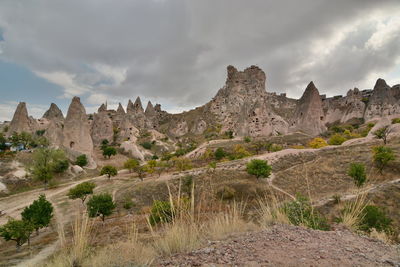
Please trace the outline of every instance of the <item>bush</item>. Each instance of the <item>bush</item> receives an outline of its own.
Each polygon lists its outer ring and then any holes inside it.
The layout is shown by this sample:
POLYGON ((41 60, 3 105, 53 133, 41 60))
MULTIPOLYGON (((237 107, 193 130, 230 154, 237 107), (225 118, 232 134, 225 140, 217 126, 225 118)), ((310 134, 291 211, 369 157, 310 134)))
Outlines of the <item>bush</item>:
POLYGON ((152 143, 150 142, 144 142, 140 144, 142 147, 148 150, 151 150, 152 146, 152 143))
POLYGON ((379 171, 382 173, 383 169, 392 161, 395 160, 395 155, 392 149, 388 147, 384 146, 376 146, 378 147, 374 147, 373 150, 374 155, 373 156, 374 162, 379 171))
POLYGON ((107 193, 101 193, 103 194, 94 195, 90 198, 87 204, 87 208, 89 217, 96 217, 101 216, 103 223, 105 219, 105 216, 107 216, 111 215, 116 206, 113 200, 111 195, 107 193))
POLYGON ((83 167, 87 165, 88 164, 88 160, 86 155, 85 154, 81 154, 83 155, 78 156, 75 162, 75 164, 81 167, 83 167))
POLYGON ((366 181, 367 180, 365 168, 364 164, 358 163, 351 163, 350 166, 348 173, 349 176, 353 178, 354 182, 355 183, 357 187, 361 187, 366 181))
POLYGON ((77 199, 77 198, 81 199, 81 200, 83 204, 88 195, 93 194, 93 191, 96 186, 93 182, 84 182, 82 183, 77 185, 69 190, 68 194, 67 194, 70 199, 77 199))
POLYGON ((243 138, 244 142, 249 143, 251 142, 251 138, 247 136, 243 138))
POLYGON ((324 147, 328 145, 326 141, 322 138, 318 137, 313 139, 308 143, 309 148, 310 147, 316 149, 324 147))
POLYGON ((329 140, 329 142, 328 140, 329 145, 340 145, 347 140, 343 135, 337 133, 337 134, 332 135, 329 140))
POLYGON ((124 162, 124 168, 128 169, 131 172, 135 170, 136 168, 140 166, 140 164, 138 160, 134 159, 129 159, 124 162))
POLYGON ((45 195, 40 195, 38 199, 34 201, 33 202, 32 204, 27 207, 26 206, 21 214, 22 219, 30 223, 34 229, 38 232, 40 228, 43 228, 48 226, 53 216, 53 207, 51 203, 47 200, 46 199, 45 195))
POLYGON ((238 144, 234 146, 233 157, 233 159, 239 159, 247 157, 253 155, 248 151, 243 147, 244 146, 238 144))
POLYGON ((107 146, 103 148, 103 155, 106 159, 106 157, 110 158, 112 156, 117 154, 117 152, 115 148, 113 147, 107 146))
POLYGON ((149 215, 149 220, 150 224, 154 226, 155 225, 159 223, 167 223, 172 221, 173 217, 173 211, 170 202, 166 201, 163 201, 155 200, 152 207, 150 217, 149 215))
POLYGON ((386 127, 384 127, 380 128, 373 133, 376 138, 384 140, 383 141, 385 145, 387 142, 387 138, 390 132, 389 128, 388 127, 387 125, 386 127))
POLYGON ((114 167, 110 165, 108 165, 104 166, 101 170, 100 175, 107 175, 107 176, 110 180, 111 176, 116 176, 118 173, 117 169, 114 167))
POLYGON ((283 207, 283 211, 287 216, 291 224, 299 226, 300 225, 305 226, 312 229, 323 230, 329 230, 330 228, 325 218, 320 215, 317 211, 313 209, 308 199, 299 195, 297 195, 296 200, 286 203, 283 207))
POLYGON ((364 209, 362 214, 362 218, 360 226, 360 230, 367 231, 371 231, 373 227, 375 229, 379 232, 386 231, 384 232, 389 232, 391 229, 391 224, 392 220, 388 217, 383 209, 377 206, 367 205, 364 209))
POLYGON ((224 158, 227 154, 224 150, 223 148, 217 148, 214 153, 214 156, 216 160, 220 160, 224 158))
POLYGON ((216 193, 217 197, 222 200, 230 200, 234 198, 236 193, 236 190, 234 188, 227 186, 222 186, 224 187, 219 188, 216 193))
POLYGON ((192 163, 190 159, 186 158, 175 158, 173 159, 174 167, 179 171, 183 171, 192 169, 192 163))
POLYGON ((69 165, 69 161, 66 159, 64 160, 60 160, 54 163, 53 170, 56 173, 62 173, 66 171, 68 169, 69 165))
POLYGON ((247 163, 246 168, 248 174, 254 175, 258 178, 263 177, 267 178, 270 176, 272 168, 268 163, 267 161, 256 159, 254 159, 247 163))
POLYGON ((395 124, 400 123, 400 118, 396 118, 392 119, 392 124, 395 124))
POLYGON ((134 202, 128 197, 127 198, 126 197, 123 205, 123 208, 128 210, 135 206, 134 202))
POLYGON ((282 150, 284 148, 280 145, 276 144, 271 144, 273 145, 269 146, 269 152, 277 152, 282 150))

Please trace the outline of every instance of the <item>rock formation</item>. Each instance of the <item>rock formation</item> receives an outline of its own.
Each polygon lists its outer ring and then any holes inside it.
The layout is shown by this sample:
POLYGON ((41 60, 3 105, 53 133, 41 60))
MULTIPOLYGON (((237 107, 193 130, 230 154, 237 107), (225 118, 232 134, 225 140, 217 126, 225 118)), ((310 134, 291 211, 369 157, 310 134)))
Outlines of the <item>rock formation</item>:
POLYGON ((101 112, 107 111, 107 105, 103 103, 99 108, 98 110, 99 114, 101 112))
POLYGON ((301 98, 299 99, 290 127, 292 131, 300 131, 312 135, 318 135, 326 130, 324 123, 324 113, 322 107, 322 102, 318 90, 315 86, 313 82, 310 82, 307 87, 301 98))
POLYGON ((103 140, 107 140, 111 143, 113 139, 113 122, 109 117, 106 110, 95 114, 94 113, 92 125, 91 135, 93 142, 94 145, 100 145, 103 140))
POLYGON ((44 118, 48 120, 53 120, 60 121, 64 120, 64 117, 62 112, 55 103, 51 103, 50 108, 44 113, 43 118, 44 118))
POLYGON ((32 133, 36 131, 38 127, 36 120, 31 117, 28 116, 28 113, 25 102, 20 102, 17 107, 12 120, 9 127, 8 134, 11 135, 15 132, 19 133, 21 132, 25 132, 32 133))
POLYGON ((75 156, 80 154, 84 154, 91 155, 93 151, 93 142, 91 137, 89 124, 85 108, 81 103, 79 97, 74 97, 69 107, 67 115, 64 123, 63 134, 63 146, 70 152, 75 156))
POLYGON ((123 116, 124 114, 125 116, 125 111, 120 102, 117 109, 117 115, 123 116))

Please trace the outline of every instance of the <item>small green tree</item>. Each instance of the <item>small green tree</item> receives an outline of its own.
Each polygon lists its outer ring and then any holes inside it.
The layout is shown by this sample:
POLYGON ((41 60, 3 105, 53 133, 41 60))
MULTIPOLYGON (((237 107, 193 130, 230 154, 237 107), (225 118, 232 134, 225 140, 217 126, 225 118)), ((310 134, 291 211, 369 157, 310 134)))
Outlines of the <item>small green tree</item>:
POLYGON ((355 183, 357 187, 361 187, 366 181, 367 180, 365 168, 364 164, 360 163, 351 163, 348 171, 348 175, 353 178, 354 182, 355 183))
POLYGON ((139 166, 135 168, 135 172, 136 172, 140 180, 143 181, 143 180, 147 173, 147 169, 146 166, 139 166))
POLYGON ((373 148, 373 158, 376 166, 380 172, 381 173, 382 173, 384 168, 392 161, 395 160, 395 155, 392 149, 388 147, 384 146, 378 146, 373 148))
POLYGON ((29 167, 29 170, 35 179, 42 181, 45 185, 46 190, 49 182, 53 177, 55 173, 60 173, 65 171, 68 167, 68 161, 66 158, 65 154, 62 150, 58 150, 47 148, 41 148, 35 150, 32 156, 32 161, 29 167))
POLYGON ((131 172, 133 172, 135 169, 136 168, 140 165, 138 160, 134 159, 130 159, 126 160, 124 164, 124 168, 128 169, 131 172))
POLYGON ((189 158, 185 158, 181 157, 183 158, 173 158, 173 162, 174 166, 178 171, 182 171, 189 170, 192 168, 192 162, 189 158))
POLYGON ((103 155, 106 159, 107 156, 110 160, 111 156, 112 156, 117 154, 117 150, 113 147, 108 146, 104 148, 103 151, 103 155))
POLYGON ((217 148, 214 153, 214 156, 216 160, 220 160, 224 158, 227 155, 223 148, 217 148))
POLYGON ((262 177, 268 178, 270 176, 272 168, 269 164, 268 166, 268 162, 263 160, 258 159, 254 159, 247 163, 246 167, 248 174, 255 175, 257 178, 258 180, 261 176, 262 177))
POLYGON ((67 194, 70 199, 81 199, 82 203, 83 204, 88 195, 93 194, 93 191, 96 186, 93 182, 84 182, 82 183, 77 185, 69 190, 68 194, 67 194))
POLYGON ((104 148, 108 147, 109 143, 110 142, 106 139, 103 139, 101 143, 101 150, 104 150, 104 148))
POLYGON ((106 216, 107 216, 111 215, 116 206, 113 200, 111 195, 107 193, 101 193, 103 194, 94 195, 90 198, 88 202, 87 201, 88 214, 91 218, 100 216, 103 222, 104 222, 106 216))
POLYGON ((51 220, 53 216, 53 207, 51 203, 47 200, 46 199, 45 195, 42 194, 41 196, 30 205, 29 206, 24 208, 23 212, 21 214, 23 220, 25 221, 29 221, 39 235, 39 229, 42 228, 47 227, 50 223, 51 220))
POLYGON ((100 176, 101 175, 107 175, 107 176, 110 180, 112 176, 116 176, 118 173, 117 169, 113 166, 109 165, 104 166, 101 170, 100 176))
POLYGON ((163 172, 167 170, 170 166, 171 165, 167 163, 169 162, 162 161, 158 161, 156 164, 155 169, 155 171, 158 175, 159 178, 163 172))
POLYGON ((386 145, 387 141, 387 138, 390 132, 389 127, 387 126, 380 128, 373 133, 376 138, 381 139, 382 139, 385 145, 386 145))
POLYGON ((23 220, 16 220, 12 218, 10 218, 6 224, 0 227, 0 236, 6 241, 15 241, 16 243, 16 247, 17 251, 19 251, 21 246, 25 243, 28 242, 29 244, 30 237, 34 229, 34 228, 30 222, 23 220))
POLYGON ((87 165, 88 164, 88 160, 86 155, 84 154, 81 155, 76 158, 75 164, 81 167, 83 167, 87 165))

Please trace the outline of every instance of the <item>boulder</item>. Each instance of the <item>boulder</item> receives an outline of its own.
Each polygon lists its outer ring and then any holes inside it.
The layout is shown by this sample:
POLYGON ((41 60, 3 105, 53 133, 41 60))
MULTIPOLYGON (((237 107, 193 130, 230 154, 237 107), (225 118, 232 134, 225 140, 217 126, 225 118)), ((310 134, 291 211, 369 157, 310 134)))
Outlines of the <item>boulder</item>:
POLYGON ((74 165, 70 167, 71 172, 74 174, 80 174, 84 172, 84 169, 78 165, 74 165))
POLYGON ((142 152, 139 149, 137 145, 133 142, 129 141, 124 141, 126 142, 122 142, 120 147, 127 153, 132 157, 142 161, 144 160, 144 156, 142 152))

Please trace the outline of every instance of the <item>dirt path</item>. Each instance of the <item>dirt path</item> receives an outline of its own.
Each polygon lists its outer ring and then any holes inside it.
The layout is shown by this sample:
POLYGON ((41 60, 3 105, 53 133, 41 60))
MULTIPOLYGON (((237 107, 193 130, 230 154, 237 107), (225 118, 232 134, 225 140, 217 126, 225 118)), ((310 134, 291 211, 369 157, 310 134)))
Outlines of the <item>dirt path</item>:
POLYGON ((335 231, 319 231, 288 225, 277 225, 263 231, 238 235, 223 241, 209 241, 209 246, 187 253, 174 255, 169 258, 165 258, 155 263, 156 266, 294 266, 392 266, 400 266, 400 255, 398 249, 373 239, 356 235, 345 229, 339 229, 335 231))

